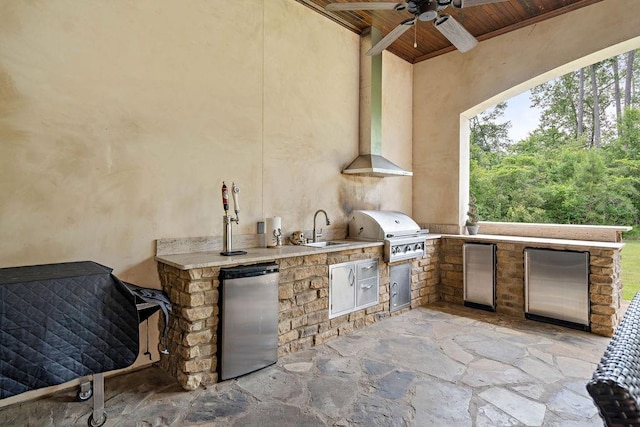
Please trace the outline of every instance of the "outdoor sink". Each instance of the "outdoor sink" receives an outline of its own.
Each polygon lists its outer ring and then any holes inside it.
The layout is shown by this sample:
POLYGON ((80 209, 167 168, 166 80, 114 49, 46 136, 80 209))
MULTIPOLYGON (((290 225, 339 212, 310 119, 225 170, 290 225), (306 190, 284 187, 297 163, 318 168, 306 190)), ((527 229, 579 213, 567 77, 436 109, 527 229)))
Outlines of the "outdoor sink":
POLYGON ((342 246, 346 246, 350 243, 346 242, 325 241, 322 241, 318 242, 314 242, 306 243, 305 246, 307 246, 319 248, 331 247, 342 246))

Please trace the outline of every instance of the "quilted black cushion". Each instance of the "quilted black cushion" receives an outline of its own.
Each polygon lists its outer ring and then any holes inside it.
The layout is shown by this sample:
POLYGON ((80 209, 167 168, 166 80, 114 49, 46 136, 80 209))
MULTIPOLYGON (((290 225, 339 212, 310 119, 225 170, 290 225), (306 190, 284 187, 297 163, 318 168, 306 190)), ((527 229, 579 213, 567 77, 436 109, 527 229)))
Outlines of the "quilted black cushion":
POLYGON ((635 296, 627 309, 621 322, 610 341, 594 373, 591 381, 587 384, 586 388, 596 404, 604 421, 607 426, 640 426, 640 291, 635 296))
POLYGON ((133 294, 111 273, 110 268, 91 262, 80 262, 0 269, 0 368, 0 399, 31 390, 62 383, 79 377, 124 368, 131 365, 137 359, 139 342, 138 331, 138 315, 133 294))

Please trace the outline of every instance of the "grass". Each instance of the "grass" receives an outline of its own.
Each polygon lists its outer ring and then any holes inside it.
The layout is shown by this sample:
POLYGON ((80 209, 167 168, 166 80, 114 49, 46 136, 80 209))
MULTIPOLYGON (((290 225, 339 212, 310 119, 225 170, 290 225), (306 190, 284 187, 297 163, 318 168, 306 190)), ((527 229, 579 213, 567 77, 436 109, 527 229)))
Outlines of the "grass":
POLYGON ((622 270, 623 298, 625 300, 631 300, 640 289, 640 240, 625 240, 625 246, 622 251, 622 270))

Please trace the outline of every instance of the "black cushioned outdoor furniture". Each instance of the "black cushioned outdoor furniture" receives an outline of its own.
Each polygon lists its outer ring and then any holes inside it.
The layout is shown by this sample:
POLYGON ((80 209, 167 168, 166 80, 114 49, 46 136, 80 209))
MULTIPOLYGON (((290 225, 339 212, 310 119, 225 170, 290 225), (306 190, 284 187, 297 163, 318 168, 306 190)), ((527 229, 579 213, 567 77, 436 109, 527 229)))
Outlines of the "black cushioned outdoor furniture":
POLYGON ((6 268, 0 268, 0 399, 36 389, 59 384, 82 377, 93 377, 93 390, 87 397, 93 395, 93 412, 89 419, 90 427, 105 424, 104 401, 104 372, 125 368, 133 364, 139 354, 139 333, 140 311, 147 317, 160 307, 145 307, 142 311, 132 290, 111 273, 112 269, 91 261, 6 268))
POLYGON ((639 407, 640 397, 640 291, 633 299, 597 367, 590 382, 586 386, 607 426, 640 426, 640 411, 639 407))

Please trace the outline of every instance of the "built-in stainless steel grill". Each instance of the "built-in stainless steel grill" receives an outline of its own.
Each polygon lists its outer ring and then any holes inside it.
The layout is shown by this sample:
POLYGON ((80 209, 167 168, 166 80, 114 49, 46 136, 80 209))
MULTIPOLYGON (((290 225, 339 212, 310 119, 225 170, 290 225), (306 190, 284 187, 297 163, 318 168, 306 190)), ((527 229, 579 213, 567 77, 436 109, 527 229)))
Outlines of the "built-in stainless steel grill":
POLYGON ((416 222, 403 213, 395 211, 356 210, 352 212, 352 217, 349 223, 349 237, 356 240, 379 241, 384 241, 384 261, 391 262, 422 257, 425 252, 425 243, 428 230, 421 229, 416 222))

